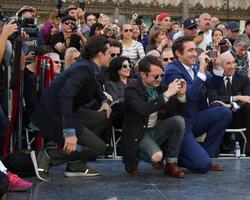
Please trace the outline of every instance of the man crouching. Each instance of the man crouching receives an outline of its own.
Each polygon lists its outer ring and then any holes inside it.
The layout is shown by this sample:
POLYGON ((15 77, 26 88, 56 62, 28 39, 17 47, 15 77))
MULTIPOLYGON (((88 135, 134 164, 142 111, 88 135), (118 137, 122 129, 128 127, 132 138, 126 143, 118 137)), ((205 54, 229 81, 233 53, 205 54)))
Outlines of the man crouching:
POLYGON ((139 69, 141 78, 131 83, 125 90, 125 112, 122 139, 123 161, 125 165, 125 170, 129 173, 138 175, 139 171, 137 167, 139 159, 153 164, 165 160, 166 164, 165 169, 165 174, 169 174, 170 176, 182 178, 186 175, 179 169, 177 165, 177 159, 185 128, 185 123, 183 118, 175 113, 181 112, 186 100, 185 91, 186 93, 186 81, 175 79, 169 86, 167 90, 161 92, 160 84, 163 73, 162 63, 156 58, 152 56, 145 56, 139 63, 139 69), (159 121, 158 111, 163 108, 166 110, 168 118, 159 121))

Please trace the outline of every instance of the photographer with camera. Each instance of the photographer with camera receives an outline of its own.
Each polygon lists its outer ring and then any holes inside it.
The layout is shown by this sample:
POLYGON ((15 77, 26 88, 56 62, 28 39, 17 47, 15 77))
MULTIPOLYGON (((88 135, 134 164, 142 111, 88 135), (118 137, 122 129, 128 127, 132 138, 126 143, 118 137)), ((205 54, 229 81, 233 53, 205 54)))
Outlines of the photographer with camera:
MULTIPOLYGON (((13 33, 17 32, 17 26, 12 19, 9 23, 4 25, 4 21, 1 21, 2 26, 0 26, 0 43, 2 46, 2 48, 0 48, 0 128, 1 126, 0 132, 0 136, 2 137, 6 132, 8 124, 8 117, 7 94, 6 89, 7 91, 7 79, 8 75, 7 74, 8 68, 10 61, 12 48, 12 44, 11 43, 8 39, 13 33)), ((2 145, 0 148, 2 149, 2 145)), ((4 140, 0 139, 2 141, 4 140)))
POLYGON ((81 46, 82 48, 86 41, 86 39, 82 34, 81 32, 77 30, 78 28, 76 24, 76 20, 75 17, 68 15, 66 15, 61 18, 62 24, 62 28, 63 28, 62 32, 61 32, 54 34, 51 38, 51 43, 53 48, 55 52, 59 54, 61 59, 63 59, 64 58, 65 50, 70 47, 75 47, 79 52, 81 48, 81 46))
POLYGON ((31 7, 24 6, 24 7, 20 9, 17 13, 17 22, 18 26, 22 29, 22 32, 25 32, 27 35, 25 39, 22 44, 22 49, 25 55, 26 62, 29 61, 34 61, 34 56, 35 58, 34 51, 36 46, 41 45, 45 43, 41 33, 37 27, 37 20, 34 16, 35 9, 31 7))

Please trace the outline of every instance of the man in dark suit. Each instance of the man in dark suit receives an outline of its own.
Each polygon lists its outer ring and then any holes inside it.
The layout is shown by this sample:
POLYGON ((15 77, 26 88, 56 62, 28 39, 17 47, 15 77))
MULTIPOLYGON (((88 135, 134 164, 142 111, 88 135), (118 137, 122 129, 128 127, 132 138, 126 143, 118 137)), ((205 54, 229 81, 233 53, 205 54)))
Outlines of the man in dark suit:
POLYGON ((105 121, 111 112, 111 108, 107 103, 106 99, 95 77, 94 68, 108 67, 110 61, 109 42, 105 37, 93 37, 86 43, 83 55, 83 59, 78 61, 67 70, 58 76, 47 89, 41 99, 31 119, 33 129, 40 129, 43 137, 63 145, 63 149, 44 149, 40 151, 37 157, 33 156, 32 159, 34 164, 37 177, 41 180, 46 181, 50 180, 48 173, 49 165, 56 165, 68 162, 65 175, 69 177, 80 176, 95 176, 100 174, 96 169, 90 169, 86 164, 88 159, 104 154, 105 148, 105 143, 99 137, 106 125, 105 121), (80 108, 91 101, 92 99, 96 99, 101 105, 99 112, 80 108))
POLYGON ((156 163, 162 160, 166 160, 165 173, 177 178, 184 177, 185 174, 177 167, 177 160, 182 139, 184 134, 185 126, 184 119, 180 116, 171 116, 171 115, 181 107, 186 100, 185 94, 186 88, 186 82, 183 79, 183 86, 181 86, 181 81, 176 79, 169 85, 168 89, 162 92, 158 91, 163 71, 161 63, 156 57, 150 56, 145 56, 139 63, 140 79, 130 83, 125 90, 125 109, 122 140, 123 161, 125 165, 125 170, 130 173, 135 174, 140 173, 137 167, 138 163, 138 158, 148 162, 156 163), (166 105, 166 112, 172 117, 159 121, 158 113, 159 109, 164 107, 166 105))
MULTIPOLYGON (((250 141, 250 88, 250 84, 248 76, 241 73, 237 73, 235 70, 235 60, 230 52, 226 52, 221 55, 221 63, 224 70, 224 80, 217 89, 208 89, 208 95, 211 106, 212 105, 220 104, 231 109, 233 112, 233 119, 230 125, 230 128, 238 128, 247 127, 247 142, 250 141)), ((250 156, 250 147, 249 142, 247 144, 246 154, 250 156)))
POLYGON ((199 57, 199 67, 195 65, 197 58, 196 46, 191 38, 184 36, 179 38, 174 42, 172 47, 174 55, 176 59, 165 69, 163 80, 163 84, 169 84, 176 79, 184 79, 187 83, 187 89, 186 93, 187 99, 187 103, 184 110, 184 115, 186 122, 186 132, 181 147, 179 159, 179 163, 180 165, 198 173, 205 173, 209 170, 222 170, 222 167, 218 165, 212 165, 212 161, 209 157, 215 157, 219 150, 220 142, 224 135, 224 131, 228 126, 231 120, 232 114, 228 108, 221 107, 211 108, 208 107, 207 100, 205 93, 206 88, 217 88, 223 79, 223 70, 216 64, 213 69, 213 73, 209 75, 206 71, 208 63, 206 62, 211 59, 203 52, 199 57), (206 132, 206 137, 204 141, 201 145, 196 141, 196 137, 202 136, 206 132))

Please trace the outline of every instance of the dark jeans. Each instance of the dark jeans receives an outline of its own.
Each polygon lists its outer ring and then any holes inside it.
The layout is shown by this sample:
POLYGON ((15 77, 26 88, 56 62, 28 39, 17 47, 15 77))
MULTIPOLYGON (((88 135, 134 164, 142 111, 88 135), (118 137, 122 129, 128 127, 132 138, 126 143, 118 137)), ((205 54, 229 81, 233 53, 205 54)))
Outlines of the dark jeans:
MULTIPOLYGON (((80 153, 76 151, 70 154, 66 153, 61 149, 48 149, 48 153, 51 159, 52 164, 56 165, 64 163, 68 161, 75 161, 80 160, 86 163, 88 159, 99 156, 104 154, 106 148, 105 143, 101 140, 100 136, 107 125, 107 118, 105 112, 99 112, 92 110, 83 109, 79 109, 74 116, 76 127, 72 127, 76 129, 76 135, 78 139, 77 143, 83 147, 83 149, 80 153)), ((64 138, 62 137, 62 133, 55 133, 58 135, 51 137, 49 133, 43 133, 43 137, 44 137, 58 143, 64 144, 64 138)))
POLYGON ((149 128, 146 133, 140 144, 139 149, 139 158, 147 162, 151 162, 151 158, 153 154, 159 151, 162 151, 164 156, 167 163, 177 163, 177 159, 179 154, 180 147, 185 131, 185 124, 184 120, 185 119, 180 116, 174 116, 167 119, 161 121, 156 124, 153 128, 149 128))

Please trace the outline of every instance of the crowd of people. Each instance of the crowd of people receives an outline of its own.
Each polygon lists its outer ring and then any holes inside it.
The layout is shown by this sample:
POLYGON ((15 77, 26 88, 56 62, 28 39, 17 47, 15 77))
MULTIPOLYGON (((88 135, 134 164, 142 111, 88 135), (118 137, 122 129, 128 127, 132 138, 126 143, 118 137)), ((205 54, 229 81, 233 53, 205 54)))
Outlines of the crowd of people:
MULTIPOLYGON (((238 22, 221 23, 218 18, 207 13, 185 19, 180 23, 172 21, 170 13, 165 12, 152 16, 152 24, 149 28, 138 13, 133 14, 130 21, 121 23, 105 14, 89 13, 72 4, 63 12, 53 11, 48 20, 33 29, 34 33, 29 29, 20 33, 23 41, 20 62, 20 73, 23 73, 23 96, 24 101, 23 128, 28 128, 42 135, 46 142, 54 142, 55 145, 42 147, 37 154, 31 156, 36 175, 42 181, 50 181, 49 171, 50 167, 67 163, 65 177, 88 176, 98 176, 100 172, 87 166, 87 162, 103 155, 107 156, 112 153, 111 139, 112 127, 122 129, 120 149, 125 169, 130 174, 139 174, 138 164, 141 160, 150 163, 154 169, 162 170, 165 174, 179 178, 185 177, 182 166, 195 173, 205 173, 209 171, 224 171, 222 166, 212 162, 211 158, 217 157, 222 150, 230 150, 231 141, 226 142, 228 137, 225 133, 225 129, 246 127, 246 137, 250 142, 250 69, 250 19, 246 19, 244 30, 240 30, 238 22), (50 82, 45 91, 41 92, 41 79, 45 78, 38 74, 38 69, 41 59, 47 59, 51 62, 54 80, 50 82)), ((16 13, 17 18, 8 20, 0 19, 0 64, 0 133, 2 145, 9 124, 8 117, 8 103, 6 99, 8 88, 8 69, 12 66, 15 36, 20 30, 18 19, 26 19, 25 26, 29 26, 38 13, 34 7, 25 6, 16 13)), ((32 187, 31 183, 11 173, 0 162, 1 180, 2 194, 7 190, 23 190, 32 187)), ((246 155, 250 157, 250 144, 247 142, 246 155)))

